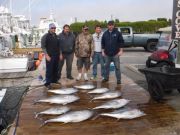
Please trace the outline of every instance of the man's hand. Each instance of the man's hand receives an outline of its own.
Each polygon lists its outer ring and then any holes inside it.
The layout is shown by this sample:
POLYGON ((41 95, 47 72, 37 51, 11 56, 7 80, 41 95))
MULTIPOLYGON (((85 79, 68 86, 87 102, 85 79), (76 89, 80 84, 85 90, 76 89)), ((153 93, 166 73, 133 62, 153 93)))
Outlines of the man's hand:
POLYGON ((59 59, 62 60, 64 59, 63 55, 61 53, 59 59))
POLYGON ((123 52, 123 49, 121 49, 117 55, 120 56, 122 56, 123 52))
POLYGON ((47 54, 45 54, 45 57, 48 62, 51 61, 51 57, 47 54))
POLYGON ((102 56, 105 57, 106 55, 103 50, 102 52, 102 56))
POLYGON ((94 56, 94 52, 92 52, 91 55, 92 58, 94 56))

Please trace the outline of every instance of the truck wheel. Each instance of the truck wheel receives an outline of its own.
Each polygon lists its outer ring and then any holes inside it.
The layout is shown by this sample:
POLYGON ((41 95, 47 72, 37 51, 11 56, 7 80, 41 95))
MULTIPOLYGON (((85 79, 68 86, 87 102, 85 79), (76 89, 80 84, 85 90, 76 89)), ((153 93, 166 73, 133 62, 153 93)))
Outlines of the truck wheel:
POLYGON ((147 47, 145 45, 144 47, 145 51, 147 51, 147 47))
POLYGON ((149 58, 147 61, 146 59, 146 67, 148 68, 152 67, 151 66, 149 58))
POLYGON ((177 90, 180 94, 180 89, 178 89, 177 90))
POLYGON ((163 66, 171 67, 171 65, 166 62, 161 62, 157 64, 156 67, 165 67, 163 66))
POLYGON ((163 91, 167 94, 171 94, 173 91, 170 89, 168 90, 163 91))
POLYGON ((154 52, 156 48, 157 42, 148 42, 147 45, 146 49, 147 48, 146 50, 150 52, 154 52))
POLYGON ((160 83, 152 79, 148 81, 148 90, 151 96, 155 101, 159 101, 163 99, 164 94, 163 89, 160 83))

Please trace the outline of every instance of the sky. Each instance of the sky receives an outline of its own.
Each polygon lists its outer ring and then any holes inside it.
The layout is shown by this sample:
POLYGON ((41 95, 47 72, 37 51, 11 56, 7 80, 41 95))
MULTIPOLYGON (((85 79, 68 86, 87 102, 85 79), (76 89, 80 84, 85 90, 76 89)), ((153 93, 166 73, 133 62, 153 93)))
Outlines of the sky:
MULTIPOLYGON (((173 0, 30 0, 29 1, 31 1, 31 23, 34 25, 38 25, 40 20, 40 18, 44 17, 48 18, 49 17, 51 12, 53 12, 54 16, 54 17, 58 22, 61 25, 67 23, 69 24, 75 21, 75 18, 77 18, 77 21, 96 20, 104 21, 105 20, 118 19, 121 21, 142 21, 159 18, 172 18, 172 16, 173 0)), ((22 14, 29 18, 28 2, 28 0, 12 0, 12 11, 14 15, 18 14, 22 14)), ((0 5, 4 6, 9 7, 9 1, 11 0, 0 0, 0 5)))

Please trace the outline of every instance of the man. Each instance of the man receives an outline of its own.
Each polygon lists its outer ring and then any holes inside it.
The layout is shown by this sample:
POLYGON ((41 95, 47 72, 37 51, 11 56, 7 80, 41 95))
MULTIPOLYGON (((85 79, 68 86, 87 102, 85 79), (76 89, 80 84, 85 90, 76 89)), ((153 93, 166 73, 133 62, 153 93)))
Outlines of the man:
POLYGON ((121 84, 121 77, 120 64, 120 60, 119 55, 120 57, 123 53, 123 49, 121 48, 124 43, 124 41, 121 33, 116 29, 113 21, 109 21, 108 24, 108 30, 103 34, 102 41, 102 54, 105 58, 105 66, 106 72, 104 77, 103 82, 107 82, 109 79, 109 75, 110 63, 113 62, 114 62, 115 67, 115 71, 117 80, 117 84, 121 84))
POLYGON ((59 34, 59 40, 60 46, 62 53, 62 57, 63 57, 59 64, 59 79, 61 78, 61 74, 64 63, 64 60, 66 60, 66 74, 68 79, 72 80, 74 79, 71 74, 72 68, 72 64, 74 56, 75 39, 75 37, 70 31, 70 26, 66 24, 63 28, 63 32, 59 34))
POLYGON ((51 23, 50 25, 49 23, 49 29, 48 33, 47 33, 42 37, 41 41, 41 45, 43 50, 45 54, 46 62, 46 83, 44 84, 49 90, 51 87, 51 83, 58 83, 58 65, 60 57, 60 51, 59 42, 57 36, 55 32, 56 31, 56 27, 55 24, 51 23))
POLYGON ((103 79, 104 77, 104 73, 105 75, 104 70, 105 72, 104 65, 104 59, 102 55, 102 49, 101 45, 102 47, 101 42, 103 33, 101 31, 101 27, 100 25, 96 25, 95 28, 95 33, 93 35, 94 46, 94 50, 93 50, 94 52, 92 57, 93 67, 93 77, 92 75, 91 79, 96 79, 97 77, 97 64, 100 63, 101 65, 101 75, 103 79))
POLYGON ((93 44, 93 39, 91 34, 89 34, 88 30, 89 30, 88 26, 84 25, 82 28, 82 33, 79 34, 76 39, 75 48, 75 54, 77 58, 77 63, 78 73, 79 73, 76 79, 78 82, 81 79, 82 75, 82 70, 84 66, 84 77, 85 81, 88 81, 88 78, 87 73, 90 67, 90 57, 92 56, 93 44))

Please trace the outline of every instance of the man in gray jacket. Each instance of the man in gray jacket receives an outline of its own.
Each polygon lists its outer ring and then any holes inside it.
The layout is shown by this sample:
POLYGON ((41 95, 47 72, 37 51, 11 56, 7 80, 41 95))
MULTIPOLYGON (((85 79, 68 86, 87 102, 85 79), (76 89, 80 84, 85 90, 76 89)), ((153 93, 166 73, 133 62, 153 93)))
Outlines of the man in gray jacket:
POLYGON ((64 25, 62 33, 60 33, 58 37, 59 37, 60 49, 61 47, 62 55, 62 60, 60 60, 59 65, 59 75, 58 73, 59 79, 61 78, 61 74, 64 63, 64 60, 66 60, 66 70, 67 78, 71 80, 75 79, 73 78, 71 73, 72 69, 72 64, 74 56, 75 39, 75 36, 70 31, 70 26, 66 24, 67 25, 64 25))

